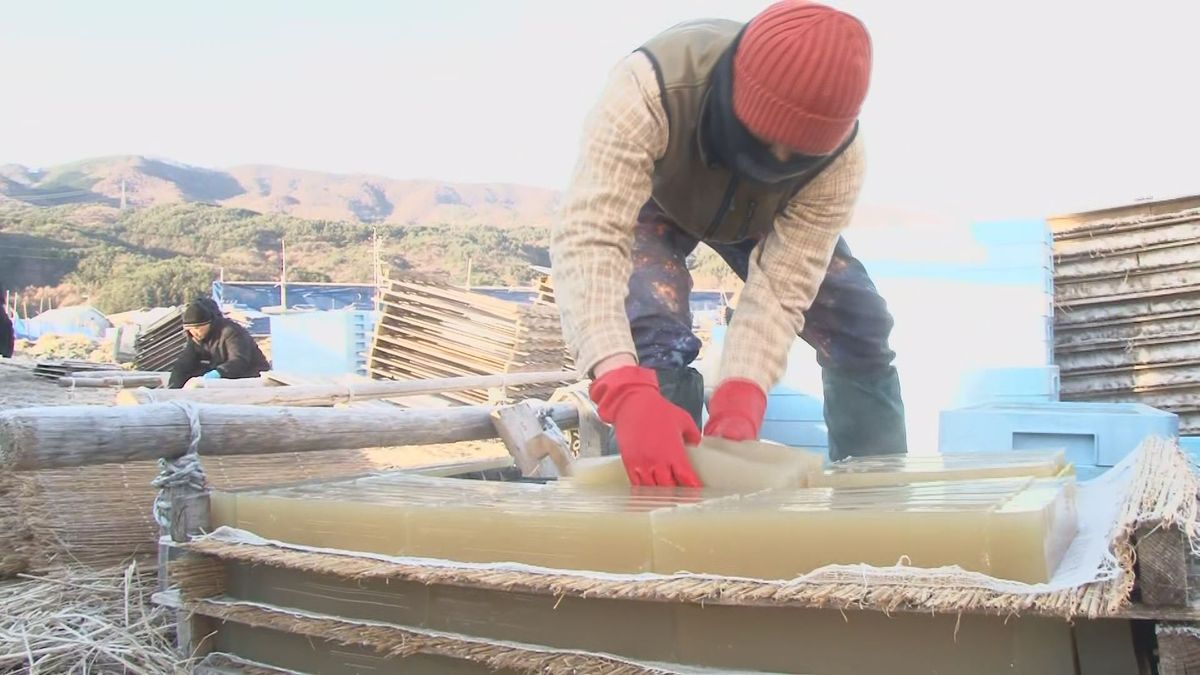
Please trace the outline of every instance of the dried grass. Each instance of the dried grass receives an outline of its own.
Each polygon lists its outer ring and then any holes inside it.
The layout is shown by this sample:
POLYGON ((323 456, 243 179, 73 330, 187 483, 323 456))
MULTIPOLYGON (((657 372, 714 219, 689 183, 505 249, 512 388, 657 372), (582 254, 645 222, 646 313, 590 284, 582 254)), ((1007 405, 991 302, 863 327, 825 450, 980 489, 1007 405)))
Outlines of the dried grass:
POLYGON ((158 584, 155 574, 132 563, 126 566, 95 569, 76 566, 64 568, 44 577, 21 575, 19 579, 0 583, 0 673, 61 674, 79 675, 104 673, 155 674, 184 672, 185 668, 173 649, 174 613, 152 604, 149 597, 158 584))

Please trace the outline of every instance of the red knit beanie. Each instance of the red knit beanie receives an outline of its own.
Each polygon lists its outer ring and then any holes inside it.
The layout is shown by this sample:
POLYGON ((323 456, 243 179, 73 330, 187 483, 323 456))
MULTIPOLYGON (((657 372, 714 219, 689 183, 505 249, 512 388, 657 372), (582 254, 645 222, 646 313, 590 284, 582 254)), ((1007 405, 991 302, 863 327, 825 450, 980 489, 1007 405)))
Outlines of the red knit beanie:
POLYGON ((871 43, 865 27, 854 17, 829 7, 801 0, 783 0, 772 5, 750 21, 743 34, 733 59, 733 109, 738 119, 759 138, 807 155, 823 155, 834 151, 853 128, 868 88, 871 65, 871 43))

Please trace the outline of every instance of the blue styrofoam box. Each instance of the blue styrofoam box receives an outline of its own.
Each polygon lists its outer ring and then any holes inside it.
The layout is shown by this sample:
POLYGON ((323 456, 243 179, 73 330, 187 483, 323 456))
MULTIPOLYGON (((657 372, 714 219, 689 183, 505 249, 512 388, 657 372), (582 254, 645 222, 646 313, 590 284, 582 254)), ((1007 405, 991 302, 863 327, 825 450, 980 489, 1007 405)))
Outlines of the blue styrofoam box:
POLYGON ((960 397, 965 405, 999 401, 1032 403, 1058 401, 1060 386, 1059 368, 1055 366, 1036 367, 986 368, 971 370, 964 374, 962 382, 962 393, 960 397))
POLYGON ((1005 244, 1048 243, 1052 242, 1052 236, 1047 223, 1044 219, 1021 219, 1019 220, 991 221, 973 223, 970 227, 973 238, 977 241, 984 244, 1005 244))
POLYGON ((1053 292, 1053 274, 1051 268, 1043 265, 1034 265, 1003 267, 990 267, 977 264, 935 263, 908 261, 872 261, 867 265, 869 274, 875 278, 914 278, 944 280, 952 282, 1009 286, 1027 286, 1039 288, 1044 292, 1053 292))
MULTIPOLYGON (((819 449, 828 448, 828 436, 821 399, 784 386, 779 386, 772 389, 768 395, 764 421, 760 431, 760 439, 792 446, 819 449)), ((707 422, 707 408, 702 412, 702 425, 707 422)))
POLYGON ((1182 450, 1191 458, 1194 463, 1200 463, 1200 436, 1181 436, 1179 439, 1179 444, 1182 450))
POLYGON ((282 314, 271 317, 271 345, 273 369, 282 372, 302 375, 327 376, 346 374, 365 374, 366 356, 375 321, 374 312, 355 310, 333 310, 282 314))
POLYGON ((775 387, 768 396, 767 406, 760 434, 762 439, 794 446, 817 448, 828 448, 828 438, 821 399, 786 387, 775 387))
POLYGON ((985 403, 940 412, 939 451, 944 453, 963 452, 998 452, 1027 449, 1065 449, 1068 460, 1079 466, 1113 466, 1150 436, 1174 437, 1178 435, 1178 416, 1136 403, 1100 403, 1051 402, 1047 403, 985 403))
POLYGON ((1001 244, 993 244, 985 246, 986 258, 984 264, 989 267, 1005 268, 1010 267, 1034 267, 1050 269, 1053 267, 1053 252, 1051 244, 1044 242, 1035 243, 1001 244))

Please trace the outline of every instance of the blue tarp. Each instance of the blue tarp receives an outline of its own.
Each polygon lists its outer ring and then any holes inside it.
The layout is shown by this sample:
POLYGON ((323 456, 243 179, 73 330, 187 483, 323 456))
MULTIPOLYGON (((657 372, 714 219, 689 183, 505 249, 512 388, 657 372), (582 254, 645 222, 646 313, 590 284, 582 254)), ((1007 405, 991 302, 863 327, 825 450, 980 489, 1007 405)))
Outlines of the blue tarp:
POLYGON ((94 339, 102 338, 106 330, 112 327, 105 315, 89 305, 56 308, 27 319, 14 319, 15 336, 20 339, 36 340, 43 335, 51 334, 68 335, 80 335, 94 339))
MULTIPOLYGON (((351 309, 374 310, 374 287, 368 284, 309 284, 288 282, 287 287, 288 309, 307 309, 330 310, 351 309)), ((278 307, 281 303, 281 285, 275 282, 227 282, 213 282, 212 298, 219 304, 260 311, 265 307, 278 307)), ((474 292, 516 303, 531 303, 537 298, 537 292, 529 289, 475 288, 474 292)), ((720 293, 716 291, 693 291, 691 298, 692 311, 712 310, 720 307, 720 293)))

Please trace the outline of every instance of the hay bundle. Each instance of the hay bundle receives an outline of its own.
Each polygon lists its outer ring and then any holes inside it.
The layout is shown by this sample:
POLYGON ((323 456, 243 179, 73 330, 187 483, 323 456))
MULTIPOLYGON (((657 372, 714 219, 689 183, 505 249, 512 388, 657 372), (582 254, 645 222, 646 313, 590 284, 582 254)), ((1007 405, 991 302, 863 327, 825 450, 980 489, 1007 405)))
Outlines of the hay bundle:
POLYGON ((156 576, 131 565, 100 570, 65 569, 51 578, 30 578, 0 585, 0 672, 53 673, 175 673, 181 665, 173 650, 173 612, 149 603, 156 584, 156 576))
MULTIPOLYGON (((159 471, 155 462, 132 462, 0 475, 0 579, 21 572, 41 572, 74 562, 97 566, 126 563, 132 558, 149 559, 156 555, 158 529, 151 512, 156 491, 150 484, 159 471)), ((335 450, 323 452, 204 458, 203 463, 212 487, 224 489, 239 489, 283 483, 355 475, 378 470, 365 450, 335 450)))

